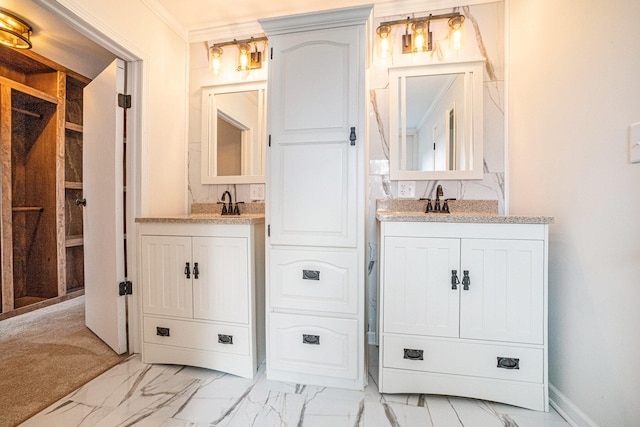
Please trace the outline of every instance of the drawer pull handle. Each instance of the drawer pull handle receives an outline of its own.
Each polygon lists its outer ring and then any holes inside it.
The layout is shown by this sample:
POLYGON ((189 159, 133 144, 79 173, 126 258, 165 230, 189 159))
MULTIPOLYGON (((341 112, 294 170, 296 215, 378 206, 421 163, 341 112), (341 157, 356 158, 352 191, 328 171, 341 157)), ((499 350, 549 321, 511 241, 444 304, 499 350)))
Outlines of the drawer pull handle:
POLYGON ((303 344, 321 345, 320 344, 320 337, 319 335, 315 335, 303 334, 303 344))
POLYGON ((158 336, 167 337, 171 336, 170 335, 170 328, 160 327, 156 327, 157 333, 158 336))
POLYGON ((196 263, 198 262, 194 263, 193 271, 194 279, 198 279, 199 274, 198 263, 196 263))
POLYGON ((406 349, 405 347, 404 352, 404 359, 413 360, 424 360, 424 350, 412 349, 406 349))
POLYGON ((519 369, 519 358, 497 357, 497 366, 498 368, 509 369, 519 369))
POLYGON ((218 334, 218 343, 225 344, 233 344, 233 337, 232 335, 218 334))
POLYGON ((451 273, 451 288, 452 290, 456 290, 458 289, 457 285, 460 284, 459 278, 458 278, 457 274, 457 270, 452 270, 451 273))
POLYGON ((185 274, 187 279, 191 278, 190 273, 190 264, 188 261, 185 266, 184 273, 185 274))
POLYGON ((464 270, 463 273, 462 286, 463 284, 463 290, 469 290, 470 282, 469 272, 468 270, 464 270))
POLYGON ((303 270, 302 280, 320 280, 319 275, 320 277, 320 271, 314 270, 303 270))

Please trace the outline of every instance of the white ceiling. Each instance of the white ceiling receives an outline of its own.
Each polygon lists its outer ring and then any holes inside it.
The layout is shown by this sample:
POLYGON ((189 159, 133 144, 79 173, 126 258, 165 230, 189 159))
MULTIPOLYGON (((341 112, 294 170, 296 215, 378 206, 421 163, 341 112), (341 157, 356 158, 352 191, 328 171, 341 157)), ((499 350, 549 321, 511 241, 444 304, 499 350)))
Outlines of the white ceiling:
POLYGON ((337 8, 373 3, 374 0, 227 0, 142 0, 162 15, 170 17, 181 30, 188 32, 236 24, 241 24, 263 18, 337 8))
MULTIPOLYGON (((191 32, 220 28, 250 23, 262 18, 353 6, 373 3, 373 0, 141 0, 184 37, 188 39, 191 32)), ((33 51, 63 65, 92 79, 115 58, 113 54, 87 38, 55 15, 45 6, 50 0, 0 0, 0 7, 8 10, 26 20, 33 28, 33 51)))

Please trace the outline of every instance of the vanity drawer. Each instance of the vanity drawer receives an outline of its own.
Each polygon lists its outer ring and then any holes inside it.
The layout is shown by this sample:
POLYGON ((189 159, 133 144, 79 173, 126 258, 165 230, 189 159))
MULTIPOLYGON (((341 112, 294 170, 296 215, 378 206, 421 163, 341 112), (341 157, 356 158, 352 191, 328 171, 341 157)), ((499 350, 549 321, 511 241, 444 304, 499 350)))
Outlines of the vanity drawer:
POLYGON ((268 362, 271 369, 343 378, 355 379, 358 374, 358 321, 354 319, 345 319, 271 313, 269 319, 270 344, 268 362))
POLYGON ((453 341, 428 338, 401 336, 385 336, 382 359, 383 367, 481 377, 542 383, 544 366, 543 350, 539 348, 508 346, 453 341))
POLYGON ((270 252, 271 261, 270 278, 270 303, 272 307, 352 314, 356 314, 358 310, 358 279, 359 265, 357 252, 340 252, 304 250, 281 250, 275 249, 270 252))
POLYGON ((143 325, 144 342, 185 348, 248 355, 250 347, 250 336, 248 328, 240 326, 187 321, 148 316, 144 316, 143 325))

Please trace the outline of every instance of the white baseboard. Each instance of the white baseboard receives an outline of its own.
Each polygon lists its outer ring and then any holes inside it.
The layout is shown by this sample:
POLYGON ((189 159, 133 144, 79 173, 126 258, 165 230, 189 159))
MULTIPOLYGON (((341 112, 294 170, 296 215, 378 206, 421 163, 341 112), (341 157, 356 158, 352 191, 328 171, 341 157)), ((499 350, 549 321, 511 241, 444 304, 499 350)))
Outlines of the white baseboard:
POLYGON ((596 423, 585 414, 582 410, 551 384, 549 384, 549 403, 572 427, 598 427, 597 423, 596 423))

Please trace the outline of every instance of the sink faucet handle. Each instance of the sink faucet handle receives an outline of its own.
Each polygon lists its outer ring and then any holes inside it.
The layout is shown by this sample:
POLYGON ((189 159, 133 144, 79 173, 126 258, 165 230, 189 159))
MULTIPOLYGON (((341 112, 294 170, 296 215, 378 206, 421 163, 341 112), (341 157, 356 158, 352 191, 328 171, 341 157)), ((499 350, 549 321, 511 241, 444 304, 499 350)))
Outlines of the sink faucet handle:
POLYGON ((442 207, 442 211, 448 213, 450 213, 449 205, 448 202, 453 200, 457 200, 454 198, 446 198, 444 202, 442 207))
POLYGON ((240 215, 239 204, 243 203, 245 202, 240 202, 236 201, 235 206, 233 211, 233 215, 240 215))
POLYGON ((419 200, 426 200, 427 202, 425 210, 425 213, 428 213, 433 211, 433 207, 431 201, 431 199, 427 198, 422 198, 419 200))

